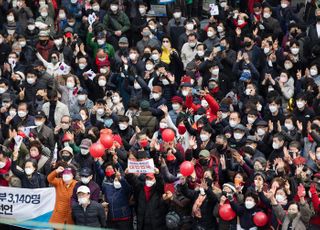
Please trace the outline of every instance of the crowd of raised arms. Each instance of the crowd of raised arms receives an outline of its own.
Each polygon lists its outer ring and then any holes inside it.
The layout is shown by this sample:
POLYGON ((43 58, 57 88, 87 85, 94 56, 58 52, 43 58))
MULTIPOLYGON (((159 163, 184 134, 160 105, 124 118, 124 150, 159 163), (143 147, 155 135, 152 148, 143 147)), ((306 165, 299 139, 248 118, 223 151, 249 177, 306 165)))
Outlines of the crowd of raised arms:
POLYGON ((244 230, 273 229, 289 230, 320 229, 320 11, 318 1, 292 2, 288 0, 224 0, 208 2, 201 0, 151 1, 107 0, 0 0, 0 186, 32 189, 54 187, 56 199, 50 223, 70 224, 126 230, 189 230, 244 230), (130 170, 130 164, 141 165, 151 164, 147 173, 130 170))

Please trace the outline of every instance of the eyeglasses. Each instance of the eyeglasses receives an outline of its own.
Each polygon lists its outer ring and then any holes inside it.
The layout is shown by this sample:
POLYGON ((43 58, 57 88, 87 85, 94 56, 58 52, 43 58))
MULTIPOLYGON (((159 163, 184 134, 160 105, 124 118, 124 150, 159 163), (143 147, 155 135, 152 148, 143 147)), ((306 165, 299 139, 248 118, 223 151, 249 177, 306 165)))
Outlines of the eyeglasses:
POLYGON ((69 124, 69 122, 61 121, 62 124, 69 124))
POLYGON ((169 43, 169 40, 163 40, 163 43, 169 43))

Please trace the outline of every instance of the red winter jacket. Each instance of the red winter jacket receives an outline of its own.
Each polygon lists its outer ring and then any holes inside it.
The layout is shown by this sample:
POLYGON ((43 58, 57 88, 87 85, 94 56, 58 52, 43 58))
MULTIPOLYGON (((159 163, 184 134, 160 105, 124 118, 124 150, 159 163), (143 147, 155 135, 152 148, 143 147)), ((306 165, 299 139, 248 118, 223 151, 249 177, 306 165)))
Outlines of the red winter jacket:
MULTIPOLYGON (((7 157, 6 164, 3 168, 0 169, 0 175, 4 175, 9 174, 10 169, 11 165, 11 160, 8 158, 7 157)), ((0 179, 0 186, 9 186, 9 182, 1 176, 0 179)))
MULTIPOLYGON (((219 105, 215 99, 209 94, 206 94, 204 97, 205 99, 208 103, 209 107, 206 112, 206 116, 209 121, 210 122, 211 122, 217 118, 217 113, 219 110, 219 105)), ((196 111, 202 106, 193 103, 193 97, 191 96, 187 96, 186 98, 186 102, 185 104, 188 109, 192 109, 194 112, 195 115, 196 111)))
POLYGON ((311 218, 310 223, 316 225, 320 226, 320 198, 319 198, 317 193, 315 192, 314 192, 310 195, 312 195, 312 203, 314 210, 316 214, 316 215, 311 218))

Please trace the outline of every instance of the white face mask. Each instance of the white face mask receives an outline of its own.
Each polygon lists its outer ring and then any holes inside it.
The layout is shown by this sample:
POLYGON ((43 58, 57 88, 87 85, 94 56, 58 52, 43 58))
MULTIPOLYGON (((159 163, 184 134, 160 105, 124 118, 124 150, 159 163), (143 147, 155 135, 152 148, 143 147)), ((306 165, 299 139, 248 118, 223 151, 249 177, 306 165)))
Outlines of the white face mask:
POLYGON ((287 3, 281 3, 281 8, 286 8, 288 6, 287 3))
POLYGON ((32 174, 34 171, 34 169, 30 168, 25 168, 24 172, 25 170, 25 172, 28 176, 32 174))
POLYGON ((21 118, 25 117, 27 114, 27 112, 23 111, 18 111, 18 116, 21 118))
POLYGON ((81 147, 81 153, 82 155, 86 155, 90 152, 89 151, 88 149, 82 149, 81 147))
POLYGON ((246 88, 245 93, 247 96, 251 95, 251 91, 253 91, 251 89, 247 89, 246 88))
POLYGON ((101 68, 100 71, 100 73, 105 74, 109 71, 108 70, 107 68, 101 68))
POLYGON ((290 131, 294 129, 294 128, 293 124, 289 123, 285 123, 285 127, 290 131))
POLYGON ((20 41, 19 44, 21 47, 25 47, 26 45, 26 41, 20 41))
POLYGON ((180 109, 180 104, 172 104, 172 107, 174 111, 176 111, 180 109))
POLYGON ((143 15, 146 13, 146 8, 144 7, 139 7, 139 12, 142 16, 143 15))
POLYGON ((267 19, 270 18, 271 14, 267 13, 265 13, 264 12, 263 17, 267 19))
POLYGON ((253 124, 254 123, 256 119, 251 117, 248 117, 247 120, 249 124, 253 124))
POLYGON ((97 108, 97 114, 101 116, 104 114, 104 109, 103 108, 99 108, 98 110, 97 108))
POLYGON ((156 100, 160 98, 161 95, 158 93, 152 93, 152 97, 156 100))
POLYGON ((236 140, 241 140, 244 135, 244 134, 236 132, 233 134, 233 135, 236 140))
POLYGON ((65 19, 66 18, 66 14, 64 13, 59 13, 59 18, 61 19, 65 19))
POLYGON ((218 25, 217 30, 219 33, 223 32, 223 27, 219 26, 218 25))
POLYGON ((159 55, 157 54, 152 54, 151 57, 152 60, 157 61, 159 60, 159 55))
POLYGON ((285 63, 284 66, 285 69, 288 70, 292 68, 293 67, 291 63, 289 64, 290 63, 285 63))
POLYGON ((6 92, 6 88, 0 88, 0 94, 4 94, 2 93, 6 92))
POLYGON ((68 89, 73 89, 75 85, 75 83, 73 82, 67 82, 66 85, 68 89))
POLYGON ((318 74, 318 73, 317 69, 311 68, 310 71, 310 75, 313 76, 319 75, 318 74))
POLYGON ((147 187, 152 187, 155 183, 156 181, 155 180, 151 181, 150 180, 146 180, 145 183, 147 187))
POLYGON ((194 115, 194 121, 197 122, 202 116, 203 115, 194 115))
MULTIPOLYGON (((122 186, 120 182, 115 180, 114 180, 113 184, 115 189, 120 189, 122 186)), ((151 186, 150 185, 150 187, 151 187, 151 186)))
POLYGON ((81 64, 83 63, 79 64, 79 69, 83 70, 87 65, 85 64, 81 64))
POLYGON ((90 177, 81 177, 81 182, 84 184, 88 184, 90 181, 91 180, 90 177))
POLYGON ((244 20, 240 19, 238 21, 238 25, 242 25, 244 22, 244 20))
POLYGON ((272 145, 273 149, 279 149, 280 147, 281 146, 277 143, 275 142, 274 141, 272 145))
POLYGON ((208 140, 209 138, 209 136, 205 134, 200 134, 200 138, 202 142, 204 142, 208 140))
POLYGON ((48 12, 42 12, 40 13, 43 18, 44 16, 44 18, 48 16, 48 12))
POLYGON ((269 109, 271 113, 275 113, 278 109, 277 106, 273 105, 269 105, 269 109))
POLYGON ((61 122, 61 127, 64 131, 65 130, 69 129, 69 124, 67 124, 63 123, 63 125, 61 122))
POLYGON ((251 201, 245 201, 245 206, 247 209, 251 209, 255 206, 255 202, 251 201))
POLYGON ((162 82, 163 85, 169 85, 170 83, 167 79, 163 79, 162 82))
POLYGON ((295 55, 297 55, 299 52, 299 48, 292 48, 290 49, 292 54, 295 55))
POLYGON ((130 53, 129 56, 130 60, 132 61, 136 60, 136 54, 134 53, 130 53))
POLYGON ((62 178, 64 182, 68 182, 72 180, 73 176, 70 174, 63 174, 62 178))
POLYGON ((100 87, 104 87, 106 84, 106 80, 98 80, 98 84, 100 87))
POLYGON ((209 31, 208 30, 207 35, 209 38, 213 37, 214 33, 215 32, 209 31))
POLYGON ((31 31, 33 31, 35 29, 35 25, 31 24, 32 25, 28 25, 27 28, 31 31))
POLYGON ((211 69, 210 72, 214 75, 219 75, 219 69, 217 68, 213 69, 211 69))
POLYGON ((14 16, 10 15, 8 16, 7 17, 7 21, 11 22, 14 21, 14 16))
POLYGON ((265 134, 265 130, 261 128, 259 128, 258 130, 257 128, 257 133, 259 136, 263 136, 265 134))
POLYGON ((6 164, 6 162, 4 162, 0 161, 0 169, 4 168, 6 164))
POLYGON ((296 104, 299 109, 301 109, 305 106, 305 102, 301 101, 297 101, 296 104))
POLYGON ((44 123, 41 121, 39 121, 35 120, 35 125, 38 127, 42 126, 44 123))
POLYGON ((188 23, 190 24, 186 24, 186 29, 190 31, 194 29, 194 24, 188 23))
POLYGON ((205 108, 209 107, 208 106, 208 102, 207 101, 203 99, 202 101, 201 99, 201 106, 205 108))
POLYGON ((27 78, 27 83, 30 84, 30 85, 35 83, 35 79, 33 78, 27 78))
POLYGON ((228 113, 221 113, 222 120, 223 119, 224 119, 228 117, 228 113))
POLYGON ((98 39, 97 42, 99 46, 103 46, 101 45, 105 44, 105 40, 103 39, 98 39))
POLYGON ((112 99, 112 100, 114 104, 118 104, 120 101, 120 97, 116 96, 115 95, 112 99))
POLYGON ((227 2, 221 2, 220 4, 221 8, 225 8, 227 6, 227 2))
POLYGON ((282 203, 286 200, 286 197, 282 195, 278 194, 277 193, 276 197, 275 197, 277 202, 282 203))
POLYGON ((139 83, 138 82, 134 82, 134 88, 138 90, 139 89, 141 89, 141 87, 139 83))
POLYGON ((129 125, 125 124, 119 123, 119 129, 121 130, 125 130, 128 126, 129 125))
POLYGON ((98 5, 93 5, 92 8, 93 11, 98 12, 100 10, 100 6, 98 5))
POLYGON ((78 201, 80 205, 88 204, 89 203, 89 199, 84 197, 80 198, 78 198, 78 201))
POLYGON ((173 17, 176 19, 181 18, 181 14, 183 13, 180 12, 175 12, 174 14, 173 12, 173 17))
POLYGON ((197 53, 199 57, 203 57, 205 52, 203 51, 197 51, 197 53))
POLYGON ((146 64, 146 70, 149 71, 153 69, 154 67, 154 65, 152 64, 146 64))
POLYGON ((270 52, 270 48, 269 47, 265 47, 264 49, 264 53, 267 54, 270 52))
POLYGON ((189 91, 187 90, 182 90, 181 92, 184 97, 186 97, 188 95, 189 91))
POLYGON ((11 110, 10 109, 9 114, 11 117, 17 116, 15 115, 17 114, 16 111, 12 110, 11 110))
POLYGON ((168 127, 167 123, 161 122, 160 121, 159 127, 162 129, 166 129, 168 127))
POLYGON ((111 5, 110 7, 111 11, 116 12, 118 9, 118 5, 111 5))
POLYGON ((236 121, 230 120, 229 123, 230 127, 234 128, 238 123, 236 121))

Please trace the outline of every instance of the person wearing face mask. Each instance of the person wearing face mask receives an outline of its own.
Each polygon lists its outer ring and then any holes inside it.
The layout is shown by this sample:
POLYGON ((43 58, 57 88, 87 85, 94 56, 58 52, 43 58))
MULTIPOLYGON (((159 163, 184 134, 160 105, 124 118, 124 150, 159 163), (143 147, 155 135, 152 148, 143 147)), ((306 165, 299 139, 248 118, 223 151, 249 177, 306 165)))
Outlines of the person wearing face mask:
POLYGON ((142 38, 140 41, 138 41, 136 46, 139 52, 139 53, 143 53, 143 51, 146 46, 150 46, 152 48, 160 48, 161 46, 161 44, 159 40, 157 40, 157 38, 153 36, 151 32, 149 27, 147 26, 143 28, 141 32, 142 38))
POLYGON ((285 141, 284 136, 279 133, 278 133, 274 135, 273 138, 272 146, 273 150, 269 156, 265 156, 267 157, 269 161, 273 163, 273 161, 277 158, 283 158, 284 156, 284 151, 283 149, 285 145, 284 146, 285 141))
POLYGON ((77 190, 82 186, 87 186, 90 192, 90 200, 92 200, 98 202, 99 202, 99 196, 101 191, 99 186, 93 179, 93 172, 91 168, 86 167, 82 167, 80 170, 79 174, 80 178, 80 181, 77 182, 74 188, 72 198, 72 205, 74 205, 78 203, 79 201, 77 195, 77 190))
POLYGON ((165 204, 162 200, 162 196, 164 193, 164 182, 162 177, 159 173, 159 169, 155 168, 155 173, 149 173, 145 175, 145 181, 140 180, 136 175, 128 172, 128 169, 125 170, 125 177, 130 185, 133 187, 134 195, 138 201, 137 212, 137 225, 138 229, 162 229, 166 225, 165 221, 166 209, 165 204), (156 216, 159 218, 152 218, 156 216))
POLYGON ((51 154, 50 150, 39 141, 35 140, 36 141, 31 141, 29 147, 30 145, 29 154, 29 159, 35 160, 37 164, 37 172, 41 173, 42 174, 46 177, 51 171, 51 162, 49 159, 49 158, 51 154))
MULTIPOLYGON (((126 13, 119 9, 119 1, 117 0, 113 0, 110 4, 110 9, 109 9, 107 14, 105 15, 103 19, 103 23, 108 31, 112 34, 113 40, 117 40, 122 36, 123 36, 129 31, 130 27, 130 21, 126 13)), ((116 44, 111 44, 115 47, 117 47, 117 42, 114 43, 116 44)))
POLYGON ((309 107, 307 103, 307 98, 305 94, 303 93, 301 93, 297 95, 296 100, 296 107, 293 112, 293 118, 294 120, 302 122, 303 128, 303 134, 306 134, 306 130, 308 121, 312 120, 315 115, 314 111, 311 109, 309 107))
POLYGON ((89 33, 87 33, 86 42, 87 40, 87 45, 92 48, 93 52, 93 56, 95 57, 97 53, 98 49, 102 49, 107 53, 109 58, 114 58, 115 52, 115 51, 114 47, 110 44, 106 42, 106 34, 102 32, 99 32, 94 40, 93 39, 93 33, 92 28, 90 25, 88 29, 89 33))
POLYGON ((20 44, 21 48, 20 60, 23 65, 29 65, 33 64, 33 63, 36 58, 36 53, 32 47, 29 45, 34 45, 29 43, 24 35, 19 35, 18 38, 19 46, 20 44))
MULTIPOLYGON (((43 5, 39 7, 39 10, 40 16, 36 18, 36 22, 40 22, 45 24, 47 25, 49 30, 50 30, 50 35, 53 35, 54 33, 54 11, 50 10, 48 5, 43 5)), ((50 3, 47 4, 51 4, 50 8, 51 6, 52 8, 52 4, 50 1, 50 3)))
POLYGON ((121 65, 122 61, 121 57, 128 57, 129 53, 129 42, 127 37, 121 37, 119 40, 118 44, 119 48, 115 53, 115 57, 114 58, 115 62, 117 65, 121 65))
POLYGON ((244 203, 240 204, 232 198, 228 197, 229 200, 232 208, 237 214, 239 216, 241 228, 246 229, 251 229, 257 228, 253 221, 252 215, 260 210, 257 206, 259 199, 257 194, 253 192, 247 192, 245 195, 244 203))
POLYGON ((278 129, 278 123, 283 124, 284 118, 283 111, 281 105, 281 97, 278 96, 278 94, 274 94, 273 96, 268 99, 268 106, 266 112, 264 116, 264 120, 270 122, 272 122, 273 126, 273 131, 281 131, 279 130, 278 129))
POLYGON ((128 150, 132 147, 131 146, 129 143, 131 138, 134 134, 135 132, 134 128, 130 125, 129 124, 129 117, 125 116, 119 116, 118 125, 118 132, 119 134, 122 138, 123 145, 126 150, 128 150))
POLYGON ((76 195, 78 200, 78 202, 72 205, 72 218, 77 226, 79 226, 102 227, 102 228, 106 226, 106 215, 103 205, 97 202, 99 201, 92 200, 92 195, 90 189, 85 185, 81 185, 83 186, 78 187, 76 191, 76 195), (88 219, 87 216, 91 216, 88 219))
MULTIPOLYGON (((214 171, 214 173, 218 173, 219 169, 218 168, 218 159, 214 156, 210 154, 209 150, 208 151, 207 148, 200 151, 198 156, 199 156, 197 161, 196 162, 195 167, 196 181, 197 183, 201 183, 201 181, 204 177, 204 172, 209 169, 214 171)), ((210 140, 209 145, 213 146, 210 149, 213 149, 214 144, 215 143, 210 140)), ((193 145, 194 144, 190 144, 191 149, 193 145)), ((196 153, 193 154, 196 156, 196 153)), ((201 134, 204 135, 204 134, 205 133, 201 134)))
POLYGON ((144 2, 139 2, 138 5, 138 12, 135 17, 131 20, 131 32, 132 44, 136 44, 141 38, 141 34, 140 33, 145 26, 147 25, 147 15, 148 5, 144 2))
POLYGON ((217 37, 217 32, 216 27, 212 26, 214 25, 209 25, 207 29, 207 39, 203 42, 207 47, 208 51, 212 52, 213 48, 217 46, 218 44, 219 46, 220 40, 218 36, 217 37))
POLYGON ((282 224, 282 230, 290 229, 297 230, 299 229, 304 230, 308 229, 310 219, 312 215, 312 212, 308 204, 305 199, 306 192, 304 187, 301 184, 299 187, 298 185, 298 190, 297 194, 299 199, 299 203, 293 202, 289 203, 287 212, 285 211, 274 194, 272 194, 270 198, 272 206, 272 210, 278 220, 280 220, 282 224))
POLYGON ((186 18, 182 16, 182 11, 180 7, 175 7, 172 14, 173 14, 173 17, 168 21, 167 30, 169 32, 170 36, 172 39, 172 47, 178 48, 178 38, 183 34, 185 29, 184 27, 186 19, 186 18))
POLYGON ((6 152, 4 147, 1 146, 0 149, 0 186, 5 186, 5 187, 9 186, 9 174, 11 167, 11 161, 9 153, 6 152))
POLYGON ((117 115, 124 115, 125 111, 123 103, 119 93, 118 92, 114 92, 111 98, 112 98, 112 102, 113 104, 111 108, 112 112, 116 114, 117 115))
POLYGON ((50 36, 49 32, 44 30, 40 30, 39 33, 39 40, 36 44, 35 47, 38 52, 37 55, 38 59, 44 62, 42 59, 43 59, 46 61, 50 60, 49 59, 49 56, 52 51, 54 47, 54 43, 51 39, 50 41, 50 36), (38 55, 39 54, 41 55, 38 55))
MULTIPOLYGON (((131 99, 130 100, 140 101, 145 98, 148 98, 150 94, 151 91, 147 83, 148 79, 151 82, 150 78, 146 79, 141 76, 138 76, 138 75, 134 77, 129 77, 130 82, 128 83, 131 84, 127 87, 127 91, 129 94, 131 99)), ((147 60, 146 61, 146 71, 145 76, 151 76, 155 74, 154 68, 154 64, 153 60, 149 59, 147 60), (152 72, 153 70, 153 74, 152 72)))
MULTIPOLYGON (((79 154, 78 152, 75 156, 75 160, 78 164, 81 169, 84 168, 89 168, 90 170, 94 170, 94 160, 92 156, 90 155, 89 150, 90 146, 92 145, 92 141, 90 139, 86 138, 85 138, 83 139, 82 139, 79 147, 80 149, 79 154)), ((72 143, 71 146, 73 146, 72 143)), ((81 175, 80 176, 81 178, 81 175)))
MULTIPOLYGON (((73 149, 75 146, 71 144, 73 146, 67 146, 60 150, 58 157, 61 160, 57 162, 58 166, 59 164, 64 165, 73 168, 76 170, 77 170, 80 168, 78 162, 77 163, 74 157, 74 152, 76 152, 76 154, 79 154, 79 151, 75 151, 73 149)), ((76 150, 78 150, 79 147, 77 146, 76 145, 76 150)), ((76 175, 77 177, 78 179, 78 175, 76 175)))
POLYGON ((255 135, 257 138, 257 149, 262 152, 266 154, 266 155, 270 155, 270 154, 273 150, 271 144, 272 146, 272 137, 270 133, 269 132, 268 126, 268 122, 264 121, 265 120, 261 120, 257 122, 255 131, 255 135))
POLYGON ((31 130, 31 134, 32 132, 35 136, 43 138, 43 140, 41 140, 43 145, 48 148, 52 151, 54 150, 54 147, 55 143, 53 130, 49 128, 46 124, 47 117, 46 116, 44 112, 40 110, 39 110, 35 112, 35 118, 34 123, 36 127, 32 129, 31 130))
POLYGON ((24 188, 41 188, 46 187, 45 177, 44 175, 37 172, 37 161, 34 159, 29 159, 25 161, 24 166, 24 170, 23 172, 17 169, 17 165, 18 155, 19 155, 18 151, 14 151, 12 155, 13 155, 11 167, 11 170, 15 176, 19 178, 21 181, 21 187, 24 188))
POLYGON ((233 135, 230 139, 230 147, 232 148, 239 149, 245 145, 247 136, 247 129, 241 124, 237 124, 233 129, 233 135))
POLYGON ((275 18, 271 16, 273 12, 272 11, 272 7, 267 5, 264 5, 262 15, 262 22, 261 22, 264 28, 265 28, 265 32, 269 33, 274 35, 274 37, 278 37, 282 32, 282 29, 278 20, 275 18))
POLYGON ((132 229, 132 214, 131 210, 129 206, 129 197, 132 191, 127 181, 123 176, 123 170, 118 163, 115 165, 107 164, 104 172, 100 166, 98 173, 105 178, 102 184, 102 192, 104 196, 105 201, 109 204, 108 223, 107 222, 108 227, 118 229, 132 229))
POLYGON ((34 125, 34 118, 33 116, 29 114, 28 106, 27 103, 23 102, 20 102, 18 106, 17 113, 18 114, 14 117, 13 118, 10 123, 12 125, 15 127, 20 126, 24 126, 26 127, 34 125))
POLYGON ((81 109, 85 109, 89 111, 93 108, 94 104, 93 101, 88 98, 88 93, 86 89, 82 89, 80 90, 79 90, 76 97, 77 97, 77 103, 72 104, 70 111, 71 115, 79 114, 79 113, 81 109))
POLYGON ((197 53, 196 47, 198 43, 197 36, 195 33, 192 33, 187 36, 188 40, 182 47, 181 50, 181 59, 183 63, 184 67, 185 69, 187 65, 187 64, 192 61, 195 57, 197 53))
POLYGON ((160 117, 164 115, 164 112, 159 108, 162 104, 163 105, 167 104, 167 102, 165 98, 164 98, 162 94, 163 94, 163 90, 162 86, 158 85, 154 85, 152 89, 152 90, 151 94, 152 98, 150 101, 150 106, 149 110, 151 111, 153 116, 160 117))
POLYGON ((73 224, 74 222, 72 218, 71 201, 72 196, 74 188, 77 182, 74 178, 75 170, 71 168, 65 168, 61 166, 54 170, 48 175, 47 179, 50 184, 55 188, 56 192, 56 201, 54 210, 52 215, 50 219, 50 223, 73 224), (62 175, 62 177, 57 177, 58 175, 62 175))
POLYGON ((40 29, 35 26, 35 20, 33 18, 29 18, 31 19, 28 19, 27 24, 26 26, 23 34, 24 34, 27 40, 30 45, 35 45, 38 39, 39 30, 40 29))
POLYGON ((177 96, 173 96, 171 100, 172 106, 172 110, 169 111, 169 115, 171 119, 174 124, 178 124, 175 122, 183 115, 179 114, 183 112, 183 99, 181 97, 177 96))

